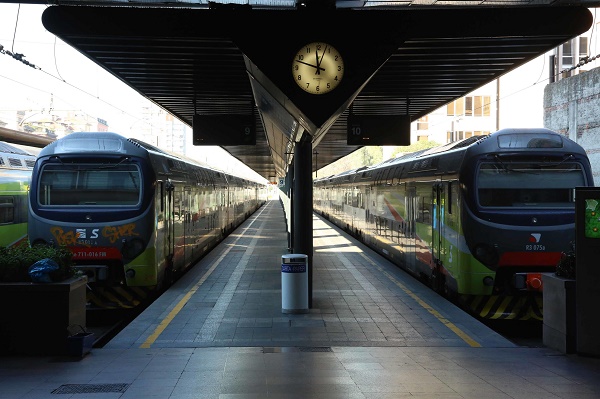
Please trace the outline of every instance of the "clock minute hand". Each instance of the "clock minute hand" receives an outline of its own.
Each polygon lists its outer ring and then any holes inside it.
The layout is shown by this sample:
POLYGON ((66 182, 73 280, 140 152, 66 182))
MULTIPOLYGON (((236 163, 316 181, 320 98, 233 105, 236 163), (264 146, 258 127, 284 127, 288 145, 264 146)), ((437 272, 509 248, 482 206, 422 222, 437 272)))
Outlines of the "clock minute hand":
POLYGON ((315 74, 320 75, 320 62, 318 53, 318 49, 315 49, 316 60, 317 68, 315 74))
POLYGON ((297 62, 314 68, 318 70, 316 71, 325 71, 325 69, 320 67, 320 66, 315 65, 302 61, 298 60, 294 60, 297 62))

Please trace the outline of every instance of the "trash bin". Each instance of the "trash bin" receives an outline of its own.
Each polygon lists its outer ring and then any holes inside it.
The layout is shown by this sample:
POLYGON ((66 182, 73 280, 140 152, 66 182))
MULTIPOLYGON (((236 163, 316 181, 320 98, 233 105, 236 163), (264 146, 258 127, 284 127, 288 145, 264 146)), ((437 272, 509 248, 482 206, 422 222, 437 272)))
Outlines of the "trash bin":
POLYGON ((308 256, 304 254, 288 254, 282 256, 281 275, 282 299, 282 313, 308 313, 308 256))

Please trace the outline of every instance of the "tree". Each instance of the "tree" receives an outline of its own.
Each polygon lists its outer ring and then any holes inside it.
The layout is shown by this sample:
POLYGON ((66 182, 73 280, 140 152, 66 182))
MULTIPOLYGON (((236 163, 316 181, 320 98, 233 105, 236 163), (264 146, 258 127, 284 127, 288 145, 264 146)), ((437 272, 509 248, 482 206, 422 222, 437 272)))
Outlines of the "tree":
POLYGON ((391 154, 392 158, 396 157, 400 155, 414 152, 426 149, 435 147, 440 145, 442 145, 434 141, 418 141, 408 146, 399 146, 394 149, 391 154))
MULTIPOLYGON (((320 169, 317 173, 317 178, 325 177, 338 174, 350 170, 356 169, 365 166, 372 166, 380 163, 384 161, 383 156, 383 147, 379 146, 364 146, 335 162, 320 169)), ((391 153, 391 158, 404 154, 438 146, 441 144, 433 141, 419 141, 408 146, 397 146, 391 153)))

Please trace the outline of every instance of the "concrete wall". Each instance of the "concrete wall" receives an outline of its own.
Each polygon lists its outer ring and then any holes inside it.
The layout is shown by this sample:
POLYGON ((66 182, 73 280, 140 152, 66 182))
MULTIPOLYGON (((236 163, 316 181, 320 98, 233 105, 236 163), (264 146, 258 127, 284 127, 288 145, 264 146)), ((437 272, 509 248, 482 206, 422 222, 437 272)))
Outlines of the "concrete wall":
POLYGON ((600 185, 600 67, 590 71, 582 73, 569 78, 563 79, 556 83, 548 84, 544 91, 544 127, 559 132, 580 144, 587 152, 591 162, 596 187, 600 185))

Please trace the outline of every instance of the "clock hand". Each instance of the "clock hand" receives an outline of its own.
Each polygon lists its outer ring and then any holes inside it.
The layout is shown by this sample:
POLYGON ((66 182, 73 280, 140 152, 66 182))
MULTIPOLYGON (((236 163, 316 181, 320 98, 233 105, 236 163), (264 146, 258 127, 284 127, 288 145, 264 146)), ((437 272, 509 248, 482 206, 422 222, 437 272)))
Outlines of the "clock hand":
POLYGON ((315 49, 316 60, 317 68, 315 73, 316 75, 320 75, 320 62, 318 53, 318 49, 315 49))
POLYGON ((326 45, 321 56, 320 60, 317 61, 317 64, 320 68, 320 65, 323 59, 325 53, 327 49, 327 45, 326 45))
POLYGON ((316 71, 325 71, 325 69, 319 66, 314 65, 303 61, 298 60, 294 60, 297 62, 305 65, 310 66, 316 69, 318 70, 316 71))

